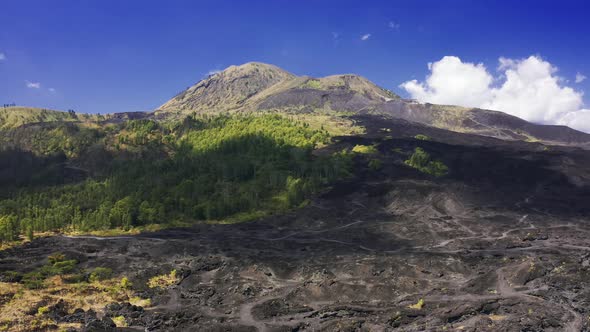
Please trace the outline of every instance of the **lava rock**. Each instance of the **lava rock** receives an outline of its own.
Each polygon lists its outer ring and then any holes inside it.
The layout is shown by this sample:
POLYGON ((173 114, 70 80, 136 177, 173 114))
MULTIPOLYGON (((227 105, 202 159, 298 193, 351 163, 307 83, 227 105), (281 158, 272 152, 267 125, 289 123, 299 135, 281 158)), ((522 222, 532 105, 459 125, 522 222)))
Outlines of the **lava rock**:
POLYGON ((86 332, 103 332, 116 331, 116 324, 108 317, 104 317, 104 318, 100 320, 96 319, 97 320, 92 320, 86 324, 83 331, 86 332))

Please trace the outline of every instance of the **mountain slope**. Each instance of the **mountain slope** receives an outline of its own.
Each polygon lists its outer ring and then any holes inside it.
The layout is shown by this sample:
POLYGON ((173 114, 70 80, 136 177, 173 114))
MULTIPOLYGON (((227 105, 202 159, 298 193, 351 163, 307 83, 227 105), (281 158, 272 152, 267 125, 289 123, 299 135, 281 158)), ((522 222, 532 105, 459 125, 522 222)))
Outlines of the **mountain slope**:
POLYGON ((562 127, 534 125, 503 113, 405 101, 358 76, 342 75, 323 78, 296 77, 267 65, 253 64, 211 77, 158 113, 118 113, 90 122, 56 119, 64 113, 49 113, 38 119, 34 110, 0 134, 0 331, 94 330, 117 323, 123 330, 290 331, 414 331, 419 330, 590 331, 590 254, 590 205, 590 151, 566 146, 546 146, 530 142, 538 137, 583 142, 586 135, 562 127), (327 127, 338 120, 348 135, 336 137, 327 127), (352 126, 363 128, 361 133, 350 130, 352 126))
POLYGON ((364 131, 349 116, 367 114, 410 121, 437 128, 463 133, 468 133, 508 140, 518 140, 556 145, 574 145, 590 149, 590 135, 564 126, 537 125, 501 112, 445 105, 423 104, 410 100, 406 100, 358 75, 347 74, 315 78, 307 76, 297 76, 275 66, 262 63, 252 62, 237 66, 231 66, 221 72, 208 77, 174 97, 156 110, 154 114, 140 113, 125 113, 98 115, 72 114, 35 108, 15 107, 0 109, 0 129, 12 128, 31 123, 54 122, 79 122, 92 121, 121 122, 129 119, 148 118, 180 120, 190 114, 217 114, 227 112, 267 113, 271 112, 286 115, 296 120, 307 122, 316 129, 327 128, 333 135, 348 135, 364 131))
POLYGON ((62 121, 67 122, 90 118, 91 116, 84 114, 78 115, 59 111, 36 108, 15 106, 17 107, 10 107, 0 108, 0 129, 7 129, 16 127, 31 123, 50 122, 62 121))
MULTIPOLYGON (((174 159, 163 162, 144 156, 134 164, 121 164, 123 173, 104 182, 98 179, 73 186, 73 194, 62 185, 44 195, 42 187, 27 198, 0 200, 0 222, 10 227, 15 219, 10 214, 31 211, 37 228, 71 220, 76 227, 113 227, 130 219, 134 222, 172 222, 183 214, 196 218, 183 227, 125 236, 45 236, 0 252, 0 297, 11 301, 0 301, 0 319, 10 331, 38 331, 38 319, 53 319, 59 328, 67 328, 72 321, 87 324, 111 323, 113 319, 142 330, 273 331, 394 331, 439 330, 556 331, 588 331, 589 245, 590 156, 587 151, 562 147, 540 152, 536 145, 444 130, 412 122, 367 114, 354 116, 367 130, 366 134, 342 137, 309 156, 312 165, 301 164, 301 154, 280 137, 276 146, 267 140, 230 140, 221 146, 215 142, 245 125, 247 136, 263 130, 268 138, 297 128, 288 123, 276 123, 276 115, 241 118, 203 123, 199 116, 178 130, 194 138, 186 142, 200 150, 214 148, 214 152, 190 157, 190 149, 179 150, 174 159), (297 163, 291 175, 307 170, 325 171, 325 167, 314 163, 314 156, 339 151, 362 151, 356 147, 367 147, 367 153, 353 153, 350 174, 293 209, 264 216, 253 210, 246 223, 220 225, 200 219, 224 209, 259 203, 271 184, 287 183, 292 192, 268 203, 275 207, 283 198, 296 199, 302 183, 289 177, 279 180, 284 167, 297 163), (418 147, 450 167, 447 176, 433 177, 405 163, 418 147), (428 135, 432 140, 413 139, 417 133, 428 135), (252 185, 232 187, 250 178, 252 185), (255 124, 265 117, 272 122, 255 124), (396 128, 386 134, 381 128, 396 128)), ((123 130, 122 150, 136 142, 153 150, 156 133, 151 122, 130 122, 123 130)), ((295 142, 311 133, 300 127, 289 140, 295 142)), ((0 155, 0 168, 7 159, 0 155)))
POLYGON ((160 116, 180 116, 194 113, 216 113, 228 111, 241 112, 277 112, 296 116, 313 123, 323 122, 328 125, 336 123, 353 114, 370 114, 401 119, 456 132, 470 133, 507 140, 520 140, 532 142, 590 147, 590 135, 562 126, 537 125, 501 112, 453 106, 426 104, 404 99, 362 77, 355 75, 336 75, 320 78, 293 75, 275 66, 259 63, 248 63, 240 66, 232 66, 221 72, 206 78, 161 106, 155 113, 160 116))
POLYGON ((238 66, 232 66, 221 72, 210 76, 184 91, 158 108, 157 113, 163 113, 188 114, 194 112, 207 112, 238 111, 274 108, 315 106, 324 107, 326 102, 335 102, 338 109, 342 110, 342 104, 349 105, 348 109, 352 109, 352 105, 362 108, 368 105, 400 98, 392 93, 375 85, 366 79, 355 75, 336 75, 318 79, 305 76, 298 77, 272 65, 253 62, 238 66))
POLYGON ((533 124, 517 117, 501 112, 481 109, 442 105, 424 104, 400 100, 387 102, 377 107, 374 112, 392 117, 423 124, 434 127, 458 132, 469 133, 509 140, 522 140, 532 142, 538 141, 555 144, 569 144, 582 145, 590 143, 590 135, 565 126, 533 124))
POLYGON ((186 112, 199 111, 218 112, 232 110, 243 107, 245 102, 264 90, 274 85, 294 78, 295 76, 275 66, 253 62, 245 64, 241 66, 232 66, 221 72, 210 76, 175 97, 160 107, 160 110, 168 112, 186 112))

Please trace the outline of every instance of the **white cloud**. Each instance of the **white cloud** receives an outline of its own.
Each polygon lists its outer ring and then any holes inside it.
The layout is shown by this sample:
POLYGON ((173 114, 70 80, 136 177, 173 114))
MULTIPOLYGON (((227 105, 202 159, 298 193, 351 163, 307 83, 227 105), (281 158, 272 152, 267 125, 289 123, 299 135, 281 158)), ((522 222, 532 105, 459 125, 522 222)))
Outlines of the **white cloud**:
POLYGON ((56 91, 56 89, 54 88, 48 88, 48 91, 51 93, 55 93, 56 91))
POLYGON ((449 104, 503 111, 535 123, 554 124, 565 124, 581 130, 590 131, 590 125, 584 125, 580 122, 587 122, 590 116, 586 110, 581 110, 583 103, 583 93, 562 85, 563 79, 556 75, 557 68, 538 56, 531 56, 525 59, 518 59, 500 58, 498 69, 501 73, 495 78, 482 63, 478 64, 461 61, 459 57, 445 56, 441 60, 428 65, 430 72, 424 83, 416 80, 407 81, 399 86, 404 89, 414 98, 422 102, 430 102, 440 104, 449 104))
POLYGON ((590 109, 582 109, 578 111, 571 112, 567 114, 561 118, 558 124, 565 125, 578 130, 590 133, 590 109))
POLYGON ((439 61, 427 64, 432 74, 427 78, 425 83, 421 83, 416 80, 409 81, 402 84, 401 87, 408 91, 412 97, 421 101, 442 104, 467 105, 474 106, 479 105, 490 98, 489 86, 493 82, 493 78, 486 70, 483 64, 477 64, 463 63, 458 57, 450 56, 446 56, 439 61))
POLYGON ((578 72, 579 73, 576 73, 575 79, 575 83, 580 83, 584 81, 587 77, 584 75, 578 72))
POLYGON ((366 34, 362 35, 360 39, 363 41, 364 41, 368 40, 371 36, 371 34, 366 34))
POLYGON ((400 26, 400 24, 395 22, 396 21, 389 21, 388 23, 388 27, 391 29, 395 30, 399 30, 400 26))
POLYGON ((6 60, 6 55, 4 53, 0 52, 0 61, 6 60))
POLYGON ((26 83, 27 88, 31 88, 38 89, 42 86, 41 85, 39 82, 35 82, 25 81, 26 83))

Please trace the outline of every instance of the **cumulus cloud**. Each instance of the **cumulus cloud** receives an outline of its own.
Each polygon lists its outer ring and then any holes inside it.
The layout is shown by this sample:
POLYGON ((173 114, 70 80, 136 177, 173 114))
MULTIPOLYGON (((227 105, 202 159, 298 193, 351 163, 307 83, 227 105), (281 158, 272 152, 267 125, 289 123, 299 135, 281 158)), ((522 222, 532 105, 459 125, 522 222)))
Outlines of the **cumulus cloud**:
POLYGON ((587 110, 582 110, 583 102, 583 93, 562 84, 563 80, 556 74, 559 69, 538 56, 531 56, 525 59, 518 59, 500 58, 498 67, 499 75, 493 76, 483 64, 464 62, 459 58, 454 56, 445 56, 440 60, 428 65, 430 73, 424 82, 413 80, 402 83, 400 87, 406 90, 413 98, 423 102, 458 105, 502 111, 535 123, 552 124, 564 124, 582 130, 590 132, 588 122, 589 116, 587 110))
POLYGON ((408 81, 401 85, 413 98, 424 102, 428 102, 440 104, 447 104, 477 106, 481 105, 485 101, 490 99, 491 95, 490 86, 493 81, 493 77, 488 73, 483 64, 479 64, 463 63, 458 57, 450 56, 446 56, 439 61, 434 63, 429 63, 428 67, 431 73, 423 83, 416 80, 408 81))
POLYGON ((0 52, 0 61, 6 60, 6 55, 4 53, 0 52))
POLYGON ((42 86, 41 85, 39 82, 35 82, 25 81, 27 88, 38 89, 42 86))
POLYGON ((578 72, 575 77, 575 81, 576 83, 580 83, 584 81, 587 77, 584 75, 578 72))
POLYGON ((55 93, 56 91, 56 89, 54 88, 48 88, 48 91, 51 93, 55 93))
POLYGON ((565 125, 578 130, 590 133, 590 109, 581 109, 581 110, 568 113, 560 119, 559 124, 565 125))
POLYGON ((371 36, 371 34, 366 34, 362 35, 360 39, 363 41, 364 41, 368 40, 371 36))

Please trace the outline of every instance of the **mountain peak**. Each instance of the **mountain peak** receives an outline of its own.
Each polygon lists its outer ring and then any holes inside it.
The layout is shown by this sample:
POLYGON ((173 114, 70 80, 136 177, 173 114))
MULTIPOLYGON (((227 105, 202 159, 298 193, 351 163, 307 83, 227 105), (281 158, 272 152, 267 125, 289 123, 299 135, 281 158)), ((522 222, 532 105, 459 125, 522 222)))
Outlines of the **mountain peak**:
POLYGON ((232 72, 236 71, 241 72, 252 72, 259 71, 276 72, 280 72, 284 73, 289 74, 288 72, 274 65, 260 62, 248 62, 241 65, 232 65, 221 72, 232 72))
POLYGON ((249 62, 238 66, 231 66, 220 72, 206 78, 178 95, 163 105, 156 112, 164 115, 181 116, 192 112, 203 113, 217 113, 231 111, 262 112, 273 111, 305 114, 322 113, 334 116, 346 114, 379 114, 389 117, 401 119, 443 129, 494 137, 509 140, 539 141, 570 144, 587 144, 590 140, 590 135, 567 128, 536 125, 515 117, 499 112, 451 106, 418 103, 402 99, 390 91, 380 87, 362 76, 351 74, 334 75, 318 78, 307 76, 296 76, 276 66, 258 62, 249 62))
POLYGON ((192 112, 218 112, 249 109, 254 110, 269 107, 293 106, 302 102, 306 103, 311 100, 322 99, 315 103, 319 108, 335 94, 339 103, 346 102, 351 110, 355 110, 371 104, 383 102, 400 98, 388 90, 379 87, 365 78, 354 74, 334 75, 321 78, 315 78, 307 76, 296 76, 274 65, 258 62, 249 62, 241 65, 232 65, 221 71, 209 76, 176 96, 159 108, 158 112, 177 114, 192 112))
POLYGON ((292 74, 276 66, 257 62, 251 62, 237 66, 233 65, 218 73, 209 76, 181 93, 160 107, 158 110, 175 113, 181 113, 189 111, 204 112, 216 112, 232 110, 243 106, 248 99, 270 87, 278 83, 292 79, 296 77, 292 74))

